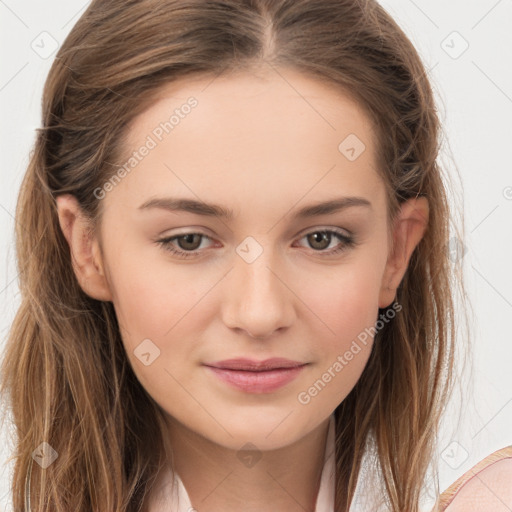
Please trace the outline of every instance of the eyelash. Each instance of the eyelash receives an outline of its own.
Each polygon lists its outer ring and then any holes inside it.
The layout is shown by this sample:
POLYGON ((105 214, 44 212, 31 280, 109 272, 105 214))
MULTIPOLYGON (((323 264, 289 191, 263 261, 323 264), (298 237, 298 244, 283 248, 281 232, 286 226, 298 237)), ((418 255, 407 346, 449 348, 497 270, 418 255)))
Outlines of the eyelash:
MULTIPOLYGON (((321 254, 325 256, 333 256, 356 246, 357 242, 353 236, 348 236, 339 231, 330 229, 331 230, 317 230, 309 232, 302 236, 301 239, 313 234, 320 233, 324 233, 333 234, 341 240, 342 245, 329 251, 323 250, 313 250, 313 252, 321 254)), ((196 232, 190 232, 177 235, 159 240, 155 242, 164 249, 181 258, 188 258, 198 256, 201 250, 189 251, 185 251, 175 248, 171 243, 173 240, 190 235, 198 235, 207 238, 211 238, 204 234, 196 232)))

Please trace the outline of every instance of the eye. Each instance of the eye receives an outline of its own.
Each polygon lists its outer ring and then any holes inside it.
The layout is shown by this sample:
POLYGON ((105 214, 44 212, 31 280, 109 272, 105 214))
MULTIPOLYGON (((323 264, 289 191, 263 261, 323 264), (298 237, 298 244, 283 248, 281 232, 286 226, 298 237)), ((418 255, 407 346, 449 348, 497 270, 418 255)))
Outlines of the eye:
MULTIPOLYGON (((321 230, 311 231, 299 239, 301 240, 306 238, 308 243, 314 252, 327 256, 337 254, 349 249, 357 244, 353 236, 346 235, 340 231, 331 229, 321 230), (338 238, 338 244, 329 250, 325 250, 338 238)), ((164 238, 155 242, 164 249, 181 258, 197 257, 201 253, 200 248, 202 239, 211 239, 203 233, 195 233, 191 232, 164 238), (178 247, 176 247, 175 242, 177 243, 178 247)))
POLYGON ((353 236, 346 235, 340 231, 331 229, 324 230, 319 230, 310 232, 305 235, 301 239, 305 238, 310 246, 314 249, 314 252, 319 252, 323 255, 327 255, 327 256, 339 253, 355 246, 356 242, 353 236), (331 245, 332 241, 337 239, 339 240, 338 244, 328 251, 324 251, 331 245))
POLYGON ((158 240, 157 243, 166 250, 180 257, 185 258, 198 255, 198 247, 200 246, 201 238, 210 238, 206 235, 201 233, 187 233, 158 240), (176 239, 181 249, 177 248, 172 244, 176 239), (197 245, 199 240, 199 246, 197 245))

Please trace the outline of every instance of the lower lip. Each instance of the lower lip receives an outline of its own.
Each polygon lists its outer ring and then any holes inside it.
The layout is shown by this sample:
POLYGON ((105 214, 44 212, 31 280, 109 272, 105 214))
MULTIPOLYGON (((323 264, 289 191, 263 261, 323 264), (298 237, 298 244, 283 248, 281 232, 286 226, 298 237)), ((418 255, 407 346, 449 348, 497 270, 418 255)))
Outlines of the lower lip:
POLYGON ((209 366, 207 366, 214 374, 222 380, 235 387, 246 392, 253 393, 270 393, 282 387, 297 377, 303 369, 305 365, 295 367, 261 371, 247 371, 223 369, 209 366))

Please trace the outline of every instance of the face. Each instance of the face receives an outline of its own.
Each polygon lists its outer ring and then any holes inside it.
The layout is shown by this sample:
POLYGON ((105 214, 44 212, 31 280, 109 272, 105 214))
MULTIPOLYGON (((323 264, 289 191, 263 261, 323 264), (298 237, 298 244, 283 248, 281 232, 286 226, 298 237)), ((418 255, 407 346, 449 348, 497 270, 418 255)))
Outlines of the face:
POLYGON ((373 342, 370 331, 378 319, 378 308, 390 305, 382 291, 389 248, 385 188, 376 170, 374 130, 362 109, 341 92, 293 70, 252 74, 248 72, 170 83, 158 100, 129 126, 126 161, 138 152, 117 183, 108 183, 100 193, 103 211, 99 240, 103 268, 118 319, 127 356, 140 383, 168 415, 169 421, 191 430, 220 445, 237 450, 249 440, 261 449, 280 448, 305 436, 329 416, 356 384, 367 362, 373 342), (209 365, 233 358, 255 359, 285 358, 303 366, 297 369, 268 372, 214 371, 209 365), (340 202, 337 208, 311 208, 327 202, 340 202), (177 209, 179 199, 190 201, 177 209), (166 124, 174 113, 173 126, 166 124), (230 376, 238 385, 223 379, 230 376))

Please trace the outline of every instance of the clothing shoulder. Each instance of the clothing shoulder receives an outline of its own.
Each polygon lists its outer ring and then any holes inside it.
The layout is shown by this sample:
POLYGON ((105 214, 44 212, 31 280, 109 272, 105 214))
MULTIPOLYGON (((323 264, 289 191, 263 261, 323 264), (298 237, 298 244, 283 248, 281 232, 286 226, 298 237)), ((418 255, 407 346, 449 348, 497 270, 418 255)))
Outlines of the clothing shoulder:
POLYGON ((441 494, 438 512, 509 512, 512 508, 512 444, 495 452, 486 457, 465 473, 441 494))

